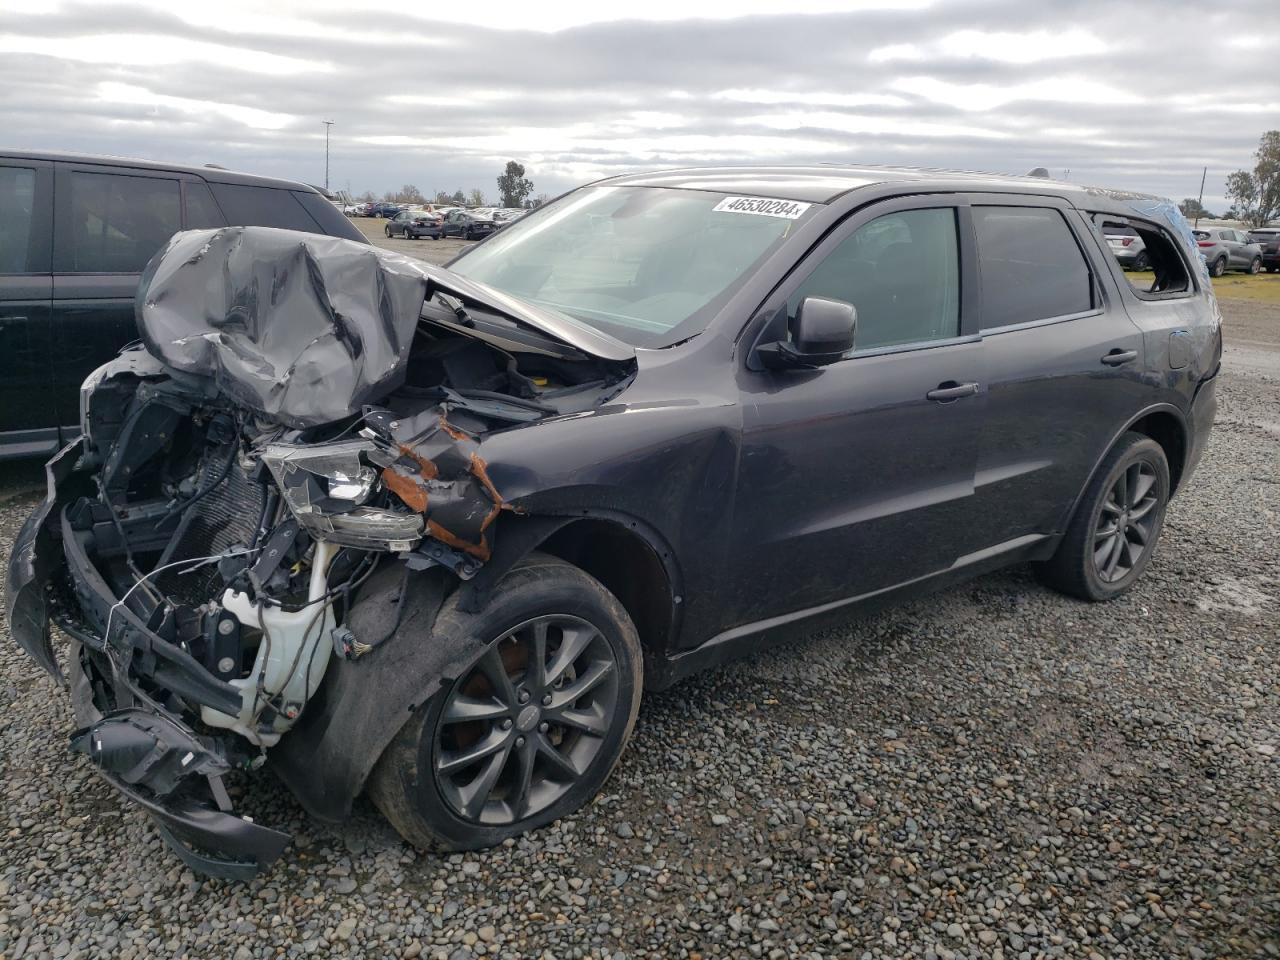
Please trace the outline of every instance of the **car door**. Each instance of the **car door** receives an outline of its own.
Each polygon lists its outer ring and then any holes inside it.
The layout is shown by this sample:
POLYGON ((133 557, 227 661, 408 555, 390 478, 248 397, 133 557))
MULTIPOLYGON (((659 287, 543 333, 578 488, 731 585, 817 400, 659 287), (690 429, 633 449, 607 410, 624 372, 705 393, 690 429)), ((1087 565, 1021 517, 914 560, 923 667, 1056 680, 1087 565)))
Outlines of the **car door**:
POLYGON ((969 509, 984 396, 980 345, 966 328, 971 307, 963 298, 973 289, 971 255, 961 240, 967 210, 945 197, 886 200, 854 215, 807 257, 764 305, 768 316, 784 309, 791 318, 804 296, 818 296, 852 303, 859 314, 854 350, 842 360, 817 369, 757 370, 749 358, 739 373, 742 442, 735 511, 733 602, 745 623, 860 597, 946 569, 968 550, 964 518, 969 509))
POLYGON ((163 172, 93 164, 57 163, 54 228, 53 331, 56 344, 53 367, 56 415, 69 434, 78 430, 78 389, 85 376, 138 336, 134 316, 134 297, 140 274, 148 261, 182 226, 182 176, 163 172))
POLYGON ((46 161, 0 158, 0 457, 50 454, 58 445, 58 420, 53 409, 53 383, 50 364, 53 351, 50 324, 52 281, 50 269, 53 182, 51 164, 46 161))
POLYGON ((1096 258, 1105 254, 1087 232, 1084 220, 1064 201, 1051 198, 970 195, 980 283, 979 325, 987 387, 986 412, 976 470, 975 518, 987 547, 1022 540, 1030 542, 1053 533, 1117 430, 1143 404, 1143 335, 1116 300, 1113 277, 1103 286, 1096 258))

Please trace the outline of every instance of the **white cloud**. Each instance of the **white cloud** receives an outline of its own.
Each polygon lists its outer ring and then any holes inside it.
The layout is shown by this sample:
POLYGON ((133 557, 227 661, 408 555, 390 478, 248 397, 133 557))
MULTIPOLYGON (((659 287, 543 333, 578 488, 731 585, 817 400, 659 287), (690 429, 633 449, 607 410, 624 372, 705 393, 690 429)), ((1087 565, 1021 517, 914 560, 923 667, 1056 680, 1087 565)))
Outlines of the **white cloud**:
POLYGON ((1087 104, 1131 104, 1144 102, 1145 98, 1140 94, 1099 81, 1075 77, 1055 77, 1013 84, 974 83, 970 84, 953 83, 927 76, 899 78, 891 83, 894 89, 965 111, 985 112, 1020 101, 1034 101, 1087 104))
POLYGON ((967 125, 888 117, 867 117, 832 112, 796 111, 787 113, 758 115, 740 118, 734 122, 745 125, 763 126, 778 130, 813 129, 838 131, 842 133, 906 137, 1003 139, 1009 135, 1000 131, 967 125))
POLYGON ((871 63, 922 62, 940 58, 977 59, 1016 64, 1029 64, 1066 57, 1077 57, 1105 52, 1109 46, 1090 32, 1078 27, 1060 31, 1045 29, 1021 32, 968 29, 950 33, 931 43, 896 43, 874 49, 867 55, 871 63))
POLYGON ((280 130, 295 122, 293 116, 245 106, 208 100, 199 100, 155 93, 142 87, 116 82, 102 82, 97 85, 96 92, 98 101, 108 104, 135 105, 150 107, 159 119, 162 110, 175 111, 187 120, 207 123, 212 113, 241 125, 259 130, 280 130))
POLYGON ((33 54, 94 64, 153 67, 178 64, 203 62, 245 71, 278 76, 332 70, 332 64, 251 49, 171 36, 163 37, 141 34, 120 33, 52 38, 6 34, 0 35, 0 54, 33 54))

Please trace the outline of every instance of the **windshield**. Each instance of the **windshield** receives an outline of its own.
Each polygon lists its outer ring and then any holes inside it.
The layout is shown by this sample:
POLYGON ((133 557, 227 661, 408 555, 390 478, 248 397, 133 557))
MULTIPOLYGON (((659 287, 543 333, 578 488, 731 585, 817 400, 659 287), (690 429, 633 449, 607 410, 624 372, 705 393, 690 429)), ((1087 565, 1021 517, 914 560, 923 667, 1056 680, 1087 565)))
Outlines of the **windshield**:
POLYGON ((583 188, 516 221, 450 265, 450 270, 525 300, 560 311, 632 345, 650 347, 668 345, 698 333, 756 267, 808 214, 810 203, 735 198, 716 193, 678 189, 602 186, 583 188))

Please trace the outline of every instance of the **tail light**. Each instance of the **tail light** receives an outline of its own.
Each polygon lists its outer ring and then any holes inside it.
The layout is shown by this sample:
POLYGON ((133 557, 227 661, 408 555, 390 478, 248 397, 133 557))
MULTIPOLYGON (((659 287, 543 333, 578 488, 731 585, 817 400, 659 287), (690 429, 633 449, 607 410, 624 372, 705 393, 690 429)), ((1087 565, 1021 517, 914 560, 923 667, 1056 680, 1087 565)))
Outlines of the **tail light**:
POLYGON ((1127 247, 1131 245, 1134 239, 1130 237, 1126 237, 1122 239, 1122 246, 1127 247))
POLYGON ((1211 247, 1215 245, 1215 241, 1211 240, 1198 240, 1198 247, 1211 247))

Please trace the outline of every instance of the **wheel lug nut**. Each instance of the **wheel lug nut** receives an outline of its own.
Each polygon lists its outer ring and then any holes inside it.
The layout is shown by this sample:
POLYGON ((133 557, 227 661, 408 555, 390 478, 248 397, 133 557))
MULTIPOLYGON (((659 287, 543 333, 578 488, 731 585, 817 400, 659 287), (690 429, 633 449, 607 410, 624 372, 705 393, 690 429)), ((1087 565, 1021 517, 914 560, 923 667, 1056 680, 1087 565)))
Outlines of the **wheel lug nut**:
POLYGON ((548 732, 549 728, 549 722, 543 721, 539 726, 539 731, 544 734, 548 732))
POLYGON ((552 702, 552 695, 549 693, 543 696, 542 701, 543 706, 550 706, 552 702))
POLYGON ((502 721, 501 726, 502 730, 509 730, 512 726, 512 720, 509 718, 507 718, 502 721))
POLYGON ((530 698, 529 692, 525 690, 521 690, 518 695, 518 699, 520 703, 527 703, 530 698))
POLYGON ((525 743, 525 739, 522 735, 516 738, 516 747, 522 747, 525 743))

